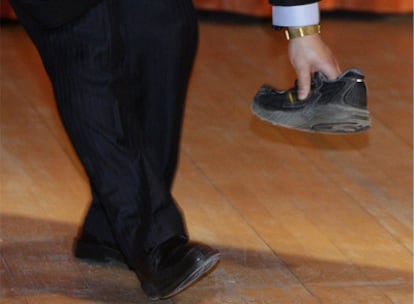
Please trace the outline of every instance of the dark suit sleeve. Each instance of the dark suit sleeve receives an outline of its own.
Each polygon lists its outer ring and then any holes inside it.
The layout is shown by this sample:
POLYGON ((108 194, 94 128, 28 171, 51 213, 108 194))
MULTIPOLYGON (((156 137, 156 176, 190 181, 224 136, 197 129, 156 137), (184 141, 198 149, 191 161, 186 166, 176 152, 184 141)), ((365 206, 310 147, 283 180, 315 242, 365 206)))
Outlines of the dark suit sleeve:
POLYGON ((319 2, 319 0, 269 0, 269 1, 271 5, 280 6, 292 6, 308 4, 319 2))

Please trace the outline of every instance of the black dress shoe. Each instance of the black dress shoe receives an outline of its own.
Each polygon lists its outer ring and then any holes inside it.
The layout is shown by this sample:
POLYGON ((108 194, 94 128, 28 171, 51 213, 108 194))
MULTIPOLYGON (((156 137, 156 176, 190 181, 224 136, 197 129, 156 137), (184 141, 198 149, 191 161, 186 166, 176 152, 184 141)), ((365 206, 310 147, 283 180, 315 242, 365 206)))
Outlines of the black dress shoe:
POLYGON ((110 243, 99 240, 89 235, 83 234, 80 238, 75 239, 74 248, 74 256, 80 259, 84 259, 91 260, 96 262, 105 263, 113 261, 121 262, 122 263, 126 263, 126 261, 118 246, 115 244, 110 243))
POLYGON ((211 269, 219 260, 219 252, 205 245, 189 242, 182 238, 175 237, 163 243, 138 259, 135 269, 137 275, 141 282, 142 288, 147 296, 152 300, 164 299, 175 295, 199 279, 211 269))

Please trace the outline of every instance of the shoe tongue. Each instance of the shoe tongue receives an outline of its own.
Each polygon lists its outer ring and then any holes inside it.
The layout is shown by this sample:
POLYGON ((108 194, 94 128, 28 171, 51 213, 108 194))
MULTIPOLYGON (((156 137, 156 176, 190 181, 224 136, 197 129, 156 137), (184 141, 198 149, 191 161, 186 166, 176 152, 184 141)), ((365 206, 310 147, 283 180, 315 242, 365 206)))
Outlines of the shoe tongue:
POLYGON ((364 79, 365 77, 363 73, 359 69, 353 68, 354 69, 350 69, 344 72, 340 77, 341 79, 342 77, 353 78, 364 79))
MULTIPOLYGON (((321 72, 315 72, 311 80, 311 85, 314 86, 319 84, 325 81, 329 79, 321 72)), ((296 78, 293 89, 297 90, 298 86, 298 81, 296 78)))
MULTIPOLYGON (((338 80, 344 78, 355 78, 364 79, 365 77, 363 73, 358 69, 354 68, 344 71, 341 75, 340 75, 335 79, 338 80)), ((321 72, 317 71, 319 72, 316 72, 313 78, 314 79, 321 81, 329 81, 329 79, 326 75, 321 72)))
MULTIPOLYGON (((330 82, 329 78, 322 72, 318 71, 316 72, 315 72, 311 80, 311 89, 317 88, 325 82, 330 82)), ((363 79, 365 78, 364 74, 358 69, 354 68, 353 69, 349 69, 344 72, 339 76, 337 77, 335 81, 344 78, 354 78, 363 79)), ((294 87, 289 91, 295 96, 297 95, 298 85, 298 80, 296 80, 294 84, 294 87)))
POLYGON ((315 73, 313 78, 312 80, 317 82, 321 82, 329 80, 328 79, 328 77, 323 73, 319 71, 315 73))

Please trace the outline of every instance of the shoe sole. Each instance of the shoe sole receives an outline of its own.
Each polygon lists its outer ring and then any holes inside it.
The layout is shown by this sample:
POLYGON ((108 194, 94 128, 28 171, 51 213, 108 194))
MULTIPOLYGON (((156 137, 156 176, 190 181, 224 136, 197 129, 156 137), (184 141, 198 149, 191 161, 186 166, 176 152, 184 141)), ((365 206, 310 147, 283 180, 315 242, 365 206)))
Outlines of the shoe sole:
POLYGON ((253 101, 252 108, 253 113, 261 119, 274 125, 314 133, 344 134, 353 133, 364 131, 370 128, 370 122, 369 113, 366 109, 361 109, 349 106, 339 105, 325 105, 306 108, 302 110, 282 111, 272 111, 261 108, 253 101))
POLYGON ((215 253, 217 254, 212 255, 206 259, 201 263, 189 274, 174 288, 170 292, 166 292, 165 295, 160 296, 156 296, 148 295, 150 300, 160 300, 170 298, 176 295, 197 281, 206 274, 219 262, 220 258, 220 253, 215 253))

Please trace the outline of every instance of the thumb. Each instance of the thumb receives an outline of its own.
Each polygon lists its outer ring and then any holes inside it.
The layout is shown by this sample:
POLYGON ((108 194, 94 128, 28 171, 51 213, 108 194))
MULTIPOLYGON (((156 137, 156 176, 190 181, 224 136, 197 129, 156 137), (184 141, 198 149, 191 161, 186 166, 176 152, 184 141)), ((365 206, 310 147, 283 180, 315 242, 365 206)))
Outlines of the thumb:
POLYGON ((304 100, 308 96, 310 92, 311 82, 311 72, 309 69, 305 69, 301 68, 303 69, 297 71, 298 83, 298 96, 299 100, 304 100))

